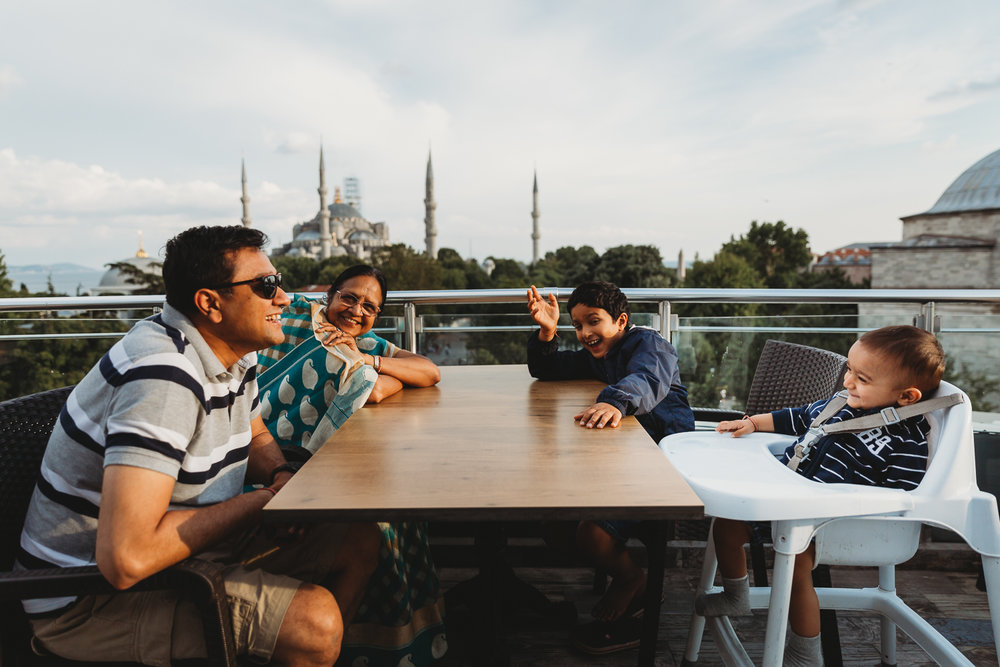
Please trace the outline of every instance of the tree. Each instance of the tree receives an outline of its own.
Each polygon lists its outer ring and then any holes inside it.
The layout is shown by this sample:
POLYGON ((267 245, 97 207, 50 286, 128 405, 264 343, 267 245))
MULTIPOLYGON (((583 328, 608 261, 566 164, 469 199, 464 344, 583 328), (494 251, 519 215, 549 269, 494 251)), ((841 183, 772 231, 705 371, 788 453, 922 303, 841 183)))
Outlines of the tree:
POLYGON ((13 283, 9 277, 4 254, 0 250, 0 296, 13 296, 13 283))
POLYGON ((305 286, 318 283, 317 276, 319 269, 319 263, 311 257, 282 255, 270 259, 277 272, 282 273, 283 288, 287 291, 301 290, 305 286))
POLYGON ((599 261, 600 257, 592 247, 586 245, 579 248, 567 246, 562 247, 553 252, 549 252, 531 268, 530 281, 538 286, 542 285, 564 287, 573 287, 585 281, 593 279, 595 269, 599 261))
POLYGON ((501 288, 521 288, 526 287, 527 279, 527 274, 523 265, 513 259, 497 258, 491 257, 494 263, 494 268, 490 276, 494 287, 501 288))
POLYGON ((404 244, 394 244, 375 249, 372 254, 372 264, 382 270, 385 275, 390 289, 397 290, 435 289, 441 287, 442 269, 438 262, 404 244))
POLYGON ((812 257, 809 247, 808 233, 801 229, 793 229, 781 221, 774 223, 752 221, 748 233, 738 239, 732 237, 719 251, 741 256, 764 278, 766 287, 779 288, 791 287, 794 282, 794 276, 805 270, 810 264, 812 257))
POLYGON ((672 274, 664 265, 659 249, 650 245, 623 245, 607 249, 594 268, 593 280, 603 280, 614 283, 621 288, 663 288, 672 286, 673 280, 672 274))

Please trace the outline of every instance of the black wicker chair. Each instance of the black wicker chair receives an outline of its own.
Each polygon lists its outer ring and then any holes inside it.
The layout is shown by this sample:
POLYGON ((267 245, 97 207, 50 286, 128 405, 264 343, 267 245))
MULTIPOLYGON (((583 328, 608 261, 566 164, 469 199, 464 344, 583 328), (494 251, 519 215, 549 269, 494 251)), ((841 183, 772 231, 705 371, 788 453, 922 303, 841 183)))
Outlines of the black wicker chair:
MULTIPOLYGON (((66 387, 0 402, 0 615, 4 620, 0 627, 2 646, 2 662, 5 667, 44 664, 68 664, 68 661, 35 656, 30 647, 30 631, 20 600, 25 598, 110 593, 115 591, 94 566, 43 570, 11 571, 18 548, 22 526, 49 436, 72 387, 66 387)), ((228 603, 221 578, 203 560, 189 559, 136 584, 136 589, 181 588, 202 608, 209 655, 207 664, 237 666, 228 603)))

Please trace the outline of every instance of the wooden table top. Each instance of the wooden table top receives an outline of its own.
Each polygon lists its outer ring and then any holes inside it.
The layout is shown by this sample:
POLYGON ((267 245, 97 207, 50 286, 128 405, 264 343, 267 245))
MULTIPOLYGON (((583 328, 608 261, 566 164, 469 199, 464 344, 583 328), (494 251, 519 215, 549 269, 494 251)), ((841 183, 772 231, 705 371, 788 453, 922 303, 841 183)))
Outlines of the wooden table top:
POLYGON ((595 380, 543 382, 532 379, 525 366, 443 366, 441 383, 431 388, 408 388, 378 404, 357 411, 265 507, 265 518, 276 521, 467 520, 521 520, 603 518, 662 519, 703 517, 703 504, 633 417, 625 417, 618 428, 586 429, 575 424, 573 416, 594 402, 603 385, 595 380))

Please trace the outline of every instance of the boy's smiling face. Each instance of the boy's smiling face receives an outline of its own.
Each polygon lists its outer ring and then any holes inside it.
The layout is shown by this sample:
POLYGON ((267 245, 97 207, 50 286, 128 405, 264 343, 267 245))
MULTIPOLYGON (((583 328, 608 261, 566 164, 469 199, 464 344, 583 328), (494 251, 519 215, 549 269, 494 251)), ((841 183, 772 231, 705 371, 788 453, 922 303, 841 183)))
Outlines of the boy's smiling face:
POLYGON ((604 358, 610 350, 623 336, 627 325, 628 317, 626 313, 622 313, 617 319, 613 319, 606 309, 577 304, 570 311, 571 319, 578 339, 589 352, 596 358, 604 358))
POLYGON ((906 383, 906 379, 897 361, 858 342, 853 345, 848 354, 848 367, 843 383, 848 392, 848 406, 857 409, 867 409, 906 405, 918 401, 921 397, 920 391, 906 383))

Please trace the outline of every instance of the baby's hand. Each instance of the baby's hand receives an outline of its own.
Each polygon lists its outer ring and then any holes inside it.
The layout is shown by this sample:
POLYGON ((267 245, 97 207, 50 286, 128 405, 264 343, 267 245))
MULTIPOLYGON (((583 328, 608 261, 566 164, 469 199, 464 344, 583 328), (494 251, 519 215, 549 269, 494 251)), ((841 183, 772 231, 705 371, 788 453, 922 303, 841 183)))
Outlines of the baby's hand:
POLYGON ((574 417, 578 422, 581 427, 590 428, 603 428, 607 425, 613 428, 618 426, 622 417, 621 411, 615 407, 606 403, 600 402, 591 406, 574 417))
POLYGON ((543 298, 533 284, 527 293, 529 313, 533 319, 539 326, 541 330, 541 339, 550 340, 555 336, 559 317, 559 307, 556 297, 550 293, 547 300, 543 298))
POLYGON ((715 430, 720 433, 729 433, 734 437, 739 437, 754 432, 756 429, 753 424, 748 418, 739 420, 723 421, 718 424, 715 430))

